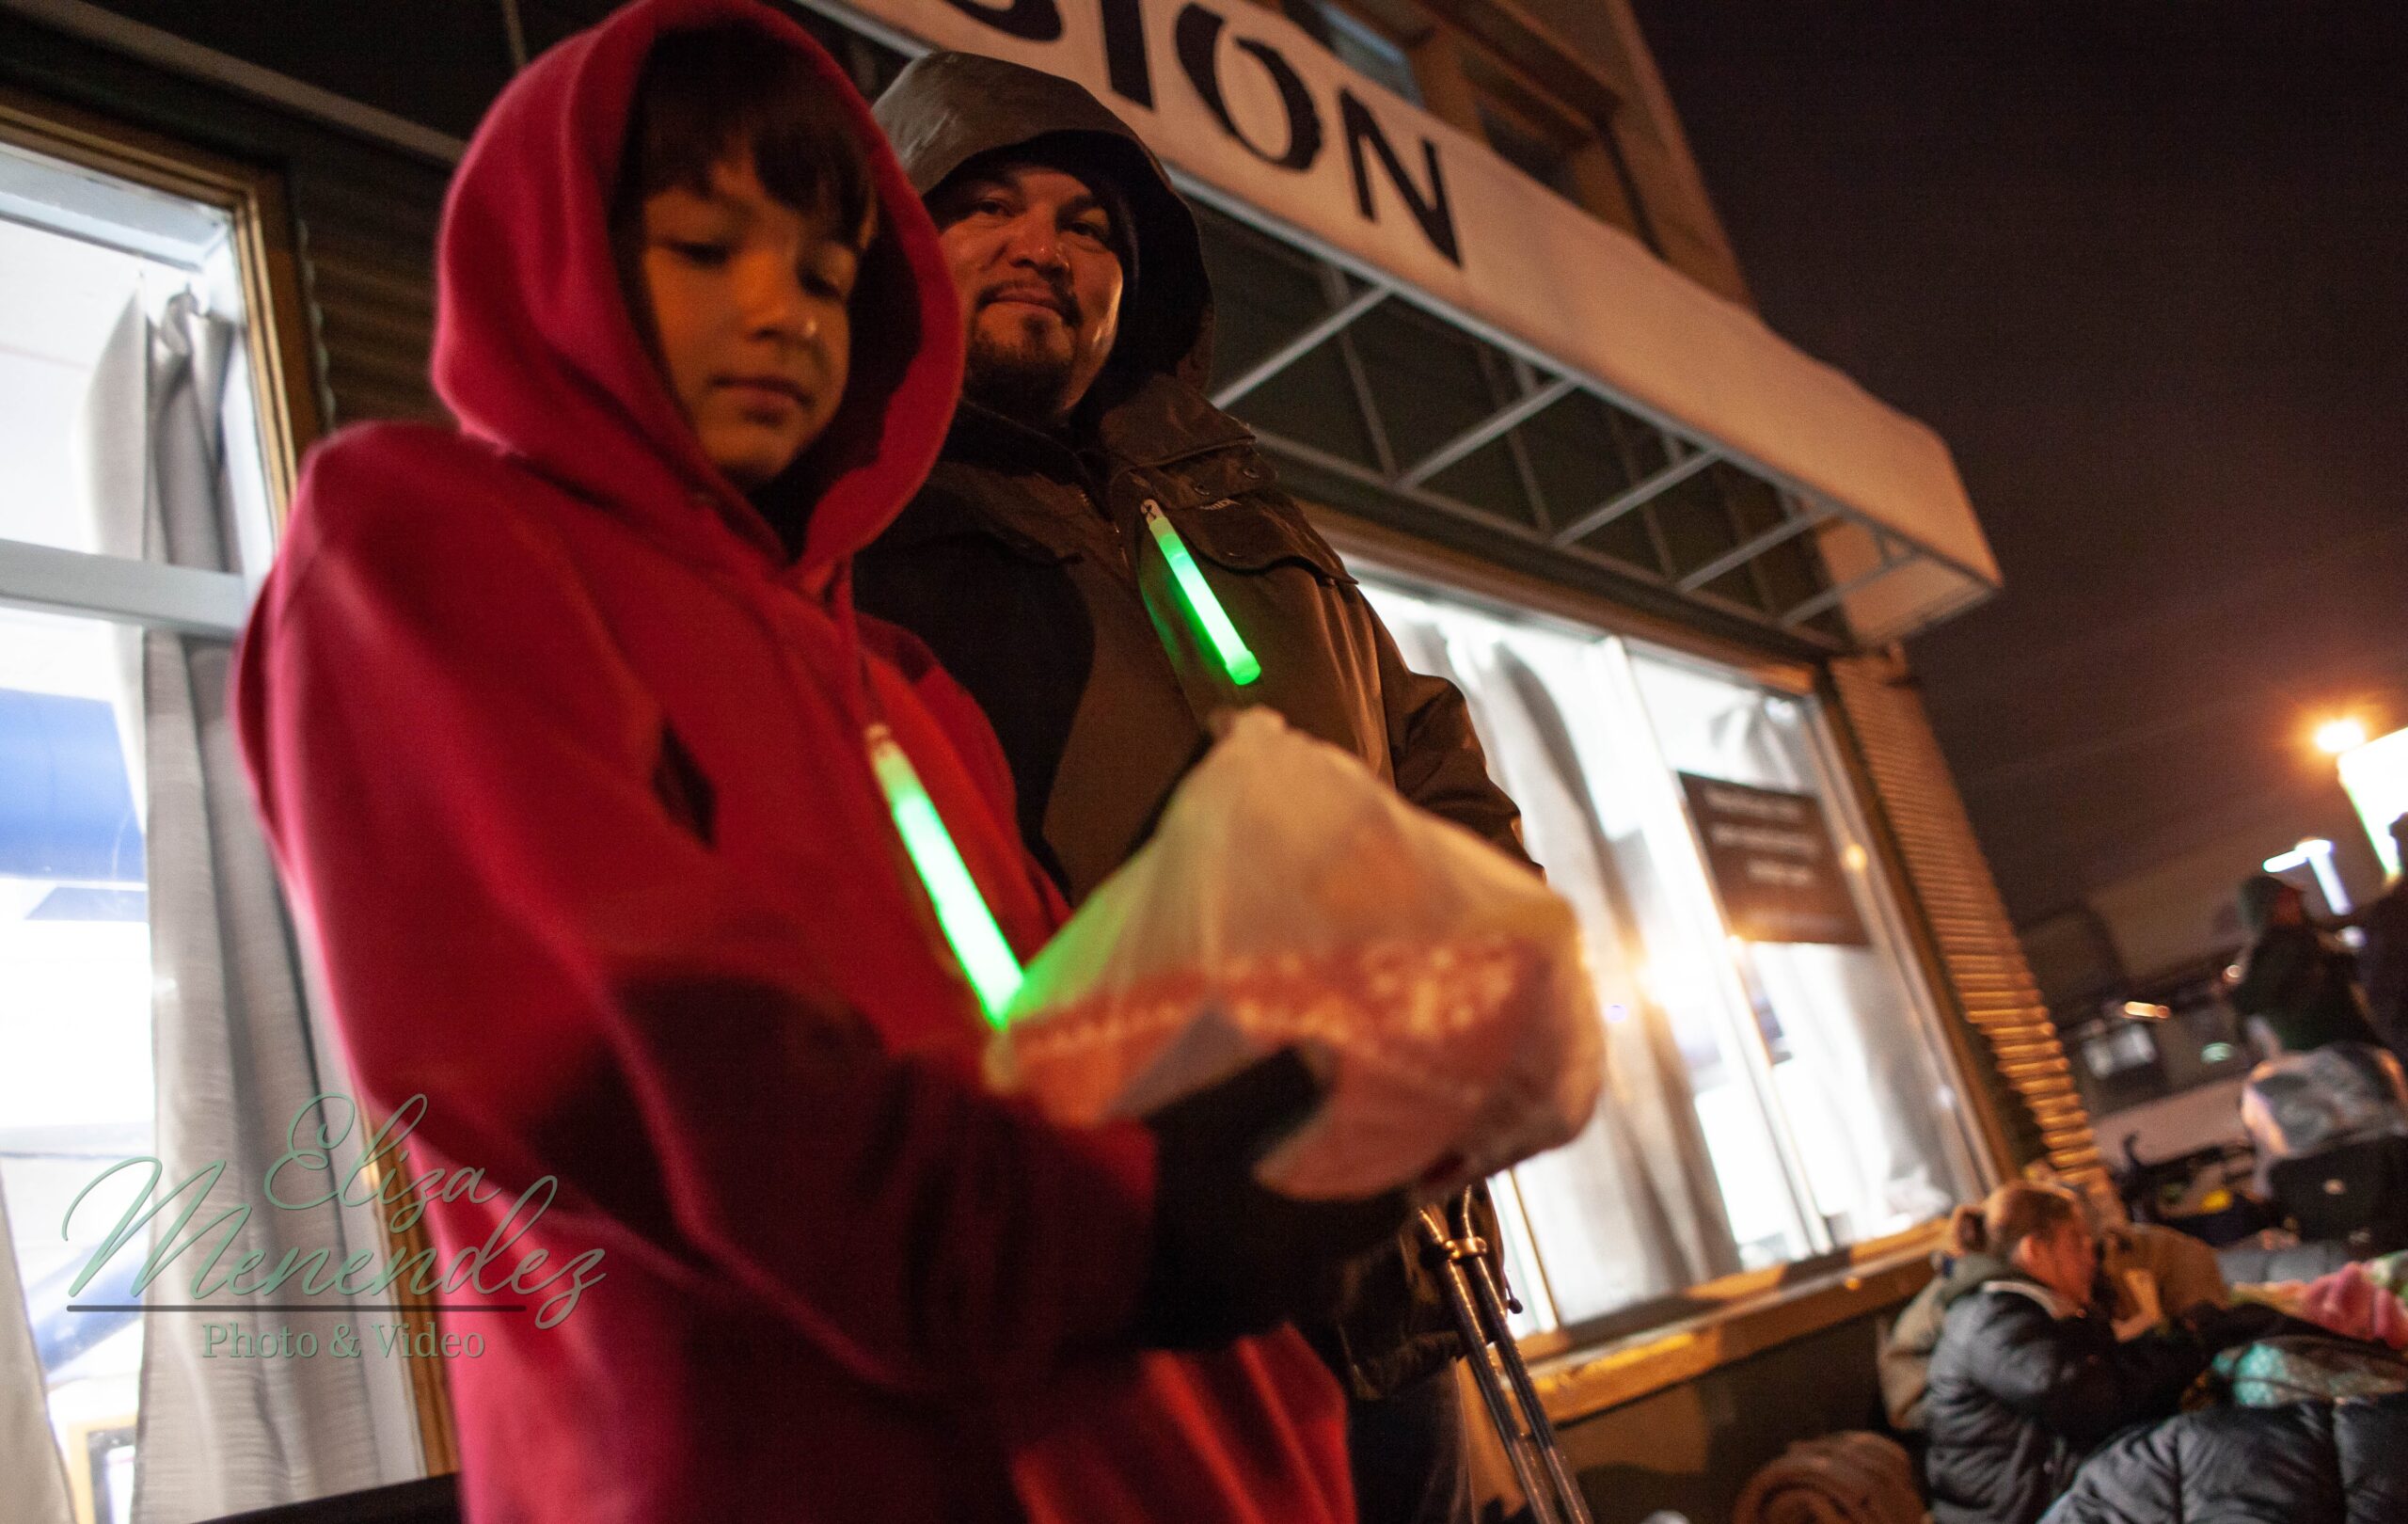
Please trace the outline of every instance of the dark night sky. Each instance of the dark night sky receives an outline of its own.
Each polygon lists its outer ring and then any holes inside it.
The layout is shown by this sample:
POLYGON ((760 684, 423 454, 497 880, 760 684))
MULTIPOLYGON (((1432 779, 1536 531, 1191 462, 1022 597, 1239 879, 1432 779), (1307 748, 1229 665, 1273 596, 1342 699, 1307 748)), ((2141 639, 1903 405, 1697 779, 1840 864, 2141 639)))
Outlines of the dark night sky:
POLYGON ((2013 912, 2026 919, 2252 819, 2338 792, 2301 738, 2313 714, 2355 700, 2385 729, 2408 722, 2408 5, 2346 9, 2296 0, 2068 3, 1638 0, 1639 11, 1761 310, 1776 330, 1938 429, 1950 443, 2008 579, 2006 593, 1910 646, 1930 710, 2013 912))

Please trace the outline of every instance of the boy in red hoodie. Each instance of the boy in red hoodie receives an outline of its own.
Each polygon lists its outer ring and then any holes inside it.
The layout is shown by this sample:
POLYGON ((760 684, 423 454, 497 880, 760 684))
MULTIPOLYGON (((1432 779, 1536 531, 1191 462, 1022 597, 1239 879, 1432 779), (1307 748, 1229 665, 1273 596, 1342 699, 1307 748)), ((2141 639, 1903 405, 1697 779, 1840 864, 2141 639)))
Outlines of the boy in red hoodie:
POLYGON ((237 703, 246 764, 367 1101, 417 1116, 403 1170, 481 1169, 485 1186, 430 1205, 441 1264, 483 1264, 441 1289, 485 1353, 450 1361, 470 1520, 1216 1520, 1340 1524, 1349 1516, 1337 1393, 1283 1320, 1336 1260, 1393 1230, 1401 1206, 1303 1208, 1255 1187, 1250 1163, 1314 1098, 1299 1066, 1275 1061, 1144 1121, 1067 1131, 980 1087, 981 1008, 880 790, 922 785, 1004 937, 1024 957, 1059 913, 1015 845, 1005 764, 975 707, 910 638, 852 613, 848 564, 917 488, 941 444, 960 376, 960 310, 927 217, 841 71, 789 21, 751 0, 643 0, 539 59, 497 102, 458 171, 441 233, 435 381, 459 424, 353 429, 316 451, 238 662, 237 703))

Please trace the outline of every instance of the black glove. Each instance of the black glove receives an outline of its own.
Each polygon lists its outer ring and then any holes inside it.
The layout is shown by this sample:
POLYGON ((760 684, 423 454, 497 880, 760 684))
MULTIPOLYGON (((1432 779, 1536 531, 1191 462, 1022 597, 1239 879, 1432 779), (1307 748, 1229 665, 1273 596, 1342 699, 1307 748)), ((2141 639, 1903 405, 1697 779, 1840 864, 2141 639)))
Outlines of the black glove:
POLYGON ((1263 1058, 1218 1083, 1165 1105, 1143 1119, 1155 1135, 1157 1149, 1152 1257, 1134 1330, 1143 1347, 1209 1349, 1292 1320, 1323 1315, 1336 1304, 1346 1262, 1396 1234, 1411 1210, 1405 1191, 1355 1200, 1303 1201, 1266 1189, 1254 1180, 1254 1166, 1318 1109, 1324 1087, 1291 1047, 1263 1058))

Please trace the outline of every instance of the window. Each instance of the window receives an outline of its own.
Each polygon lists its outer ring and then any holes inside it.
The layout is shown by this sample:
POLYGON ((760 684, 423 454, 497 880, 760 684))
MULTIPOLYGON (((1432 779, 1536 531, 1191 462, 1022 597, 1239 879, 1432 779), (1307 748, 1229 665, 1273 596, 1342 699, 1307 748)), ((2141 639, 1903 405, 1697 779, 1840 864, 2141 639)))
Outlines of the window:
POLYGON ((1472 106, 1472 120, 1457 123, 1481 135, 1498 154, 1535 181, 1598 217, 1631 232, 1642 231, 1633 188, 1612 135, 1610 101, 1587 111, 1544 87, 1482 47, 1463 40, 1451 52, 1472 106))
POLYGON ((1550 54, 1545 77, 1558 83, 1550 91, 1465 29, 1467 23, 1442 4, 1425 6, 1414 0, 1277 0, 1277 8, 1328 49, 1340 63, 1486 143, 1509 163, 1573 203, 1627 230, 1640 231, 1632 187, 1609 127, 1616 103, 1611 90, 1569 55, 1550 54))
MULTIPOLYGON (((1932 1004, 1905 949, 1895 911, 1870 868, 1864 825, 1840 782, 1814 703, 1719 668, 1609 636, 1493 613, 1444 590, 1410 590, 1372 575, 1365 584, 1413 667, 1449 676, 1465 691, 1495 776, 1523 808, 1529 847, 1583 919, 1607 1027, 1608 1087, 1592 1125, 1569 1146, 1529 1162, 1497 1182, 1512 1276, 1527 1307, 1526 1330, 1584 1334, 1653 1319, 1651 1305, 1720 1277, 1802 1261, 1923 1225, 1980 1190, 1981 1174, 1932 1004), (1827 927, 1767 924, 1719 829, 1718 796, 1789 826, 1766 850, 1815 852, 1827 927)), ((1758 841, 1745 819, 1735 839, 1758 841)))
MULTIPOLYGON (((119 172, 86 132, 58 134, 0 108, 0 1422, 48 1422, 63 1464, 8 1481, 44 1517, 57 1491, 81 1524, 202 1518, 422 1474, 409 1378, 398 1360, 219 1358, 210 1327, 319 1329, 342 1311, 182 1313, 193 1253, 138 1292, 144 1239, 106 1256, 111 1231, 150 1183, 119 1162, 155 1155, 166 1166, 160 1191, 221 1159, 229 1173, 198 1222, 248 1197, 294 1113, 313 1093, 345 1088, 304 997, 290 932, 228 735, 225 692, 232 638, 271 552, 274 500, 289 457, 277 355, 261 345, 263 188, 236 170, 119 172)), ((291 1240, 383 1250, 375 1218, 337 1206, 271 1224, 261 1209, 229 1234, 228 1265, 257 1246, 272 1261, 291 1240)), ((41 1436, 8 1433, 0 1452, 37 1455, 41 1436)))
POLYGON ((1572 159, 1578 140, 1566 141, 1563 136, 1496 99, 1482 98, 1477 103, 1478 118, 1486 140, 1504 158, 1527 175, 1569 199, 1578 200, 1579 192, 1572 171, 1572 159))
POLYGON ((1377 24, 1361 18, 1330 0, 1287 0, 1282 8, 1289 18, 1321 41, 1344 66, 1381 85, 1416 105, 1423 104, 1423 94, 1408 48, 1377 24))

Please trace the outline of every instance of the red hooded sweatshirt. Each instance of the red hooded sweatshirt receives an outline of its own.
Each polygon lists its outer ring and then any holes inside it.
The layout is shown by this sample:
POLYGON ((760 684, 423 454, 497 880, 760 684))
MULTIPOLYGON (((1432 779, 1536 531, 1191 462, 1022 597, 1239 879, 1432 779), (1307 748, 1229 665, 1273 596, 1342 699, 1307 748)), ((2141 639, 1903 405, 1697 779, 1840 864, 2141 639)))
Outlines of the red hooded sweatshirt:
POLYGON ((1017 847, 1003 757, 974 706, 908 637, 851 615, 847 564, 912 495, 940 448, 959 380, 959 311, 930 224, 842 72, 788 20, 751 0, 645 0, 541 57, 495 103, 456 176, 441 233, 436 382, 460 425, 353 428, 316 451, 239 659, 236 695, 245 759, 365 1102, 387 1114, 423 1095, 404 1168, 483 1171, 429 1210, 450 1303, 488 1309, 443 1320, 484 1352, 447 1359, 474 1524, 672 1520, 1343 1520, 1349 1513, 1336 1391, 1291 1332, 1193 1361, 1125 1351, 1150 1235, 1151 1137, 1137 1123, 1066 1132, 979 1085, 983 1020, 897 838, 865 754, 865 727, 883 720, 911 757, 1007 933, 1026 955, 1055 914, 1017 847), (605 226, 634 82, 662 32, 732 19, 808 56, 873 149, 883 234, 856 295, 853 381, 834 423, 797 469, 814 504, 800 559, 705 458, 649 357, 624 302, 605 226))

